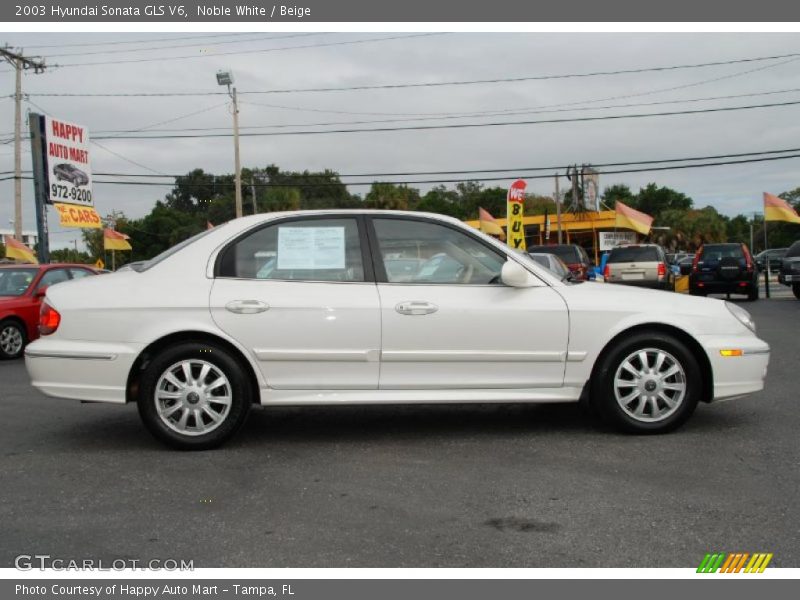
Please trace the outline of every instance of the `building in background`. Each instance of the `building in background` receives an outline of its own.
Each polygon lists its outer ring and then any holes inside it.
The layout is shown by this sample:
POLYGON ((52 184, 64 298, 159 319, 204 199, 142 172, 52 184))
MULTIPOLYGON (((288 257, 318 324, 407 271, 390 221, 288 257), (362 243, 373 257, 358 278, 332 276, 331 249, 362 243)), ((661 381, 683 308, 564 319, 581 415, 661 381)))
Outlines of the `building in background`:
MULTIPOLYGON (((22 243, 31 248, 35 246, 38 240, 38 235, 36 231, 28 230, 23 230, 22 235, 22 243)), ((9 235, 14 236, 14 232, 13 228, 9 228, 5 229, 0 229, 0 241, 4 235, 9 235)))

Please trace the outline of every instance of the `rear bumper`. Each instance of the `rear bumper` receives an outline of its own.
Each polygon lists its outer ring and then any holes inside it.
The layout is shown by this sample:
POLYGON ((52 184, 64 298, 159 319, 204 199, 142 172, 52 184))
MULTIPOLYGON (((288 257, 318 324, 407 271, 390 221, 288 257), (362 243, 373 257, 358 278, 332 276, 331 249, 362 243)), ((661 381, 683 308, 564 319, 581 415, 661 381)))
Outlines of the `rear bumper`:
POLYGON ((712 402, 721 401, 738 397, 763 390, 770 356, 770 348, 766 343, 754 336, 698 336, 698 340, 706 351, 711 365, 714 385, 712 402), (742 355, 725 357, 719 352, 725 349, 735 349, 742 350, 742 355))
POLYGON ((25 352, 25 364, 33 386, 48 396, 87 401, 118 403, 125 403, 128 374, 142 348, 136 345, 86 342, 42 338, 27 346, 25 352))
POLYGON ((757 286, 757 283, 753 281, 717 281, 701 282, 690 280, 690 289, 692 292, 709 293, 734 293, 747 294, 757 286))

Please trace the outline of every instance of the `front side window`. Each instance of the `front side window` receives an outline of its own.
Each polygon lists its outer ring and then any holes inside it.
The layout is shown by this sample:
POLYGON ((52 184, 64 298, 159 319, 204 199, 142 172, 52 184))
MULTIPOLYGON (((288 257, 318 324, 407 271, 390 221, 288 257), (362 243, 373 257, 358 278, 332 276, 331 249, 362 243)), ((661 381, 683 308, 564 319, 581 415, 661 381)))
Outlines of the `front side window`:
POLYGON ((264 227, 239 240, 225 250, 221 258, 220 276, 247 279, 362 282, 365 278, 357 220, 350 218, 308 219, 282 222, 264 227))
POLYGON ((94 273, 85 269, 71 269, 70 271, 73 279, 80 279, 85 277, 94 275, 94 273))
POLYGON ((69 280, 69 276, 66 269, 53 269, 46 272, 42 277, 37 286, 37 289, 39 289, 69 280))
POLYGON ((471 284, 475 285, 500 283, 500 274, 505 258, 474 238, 453 228, 425 221, 377 218, 373 220, 381 260, 389 283, 435 284, 471 284))

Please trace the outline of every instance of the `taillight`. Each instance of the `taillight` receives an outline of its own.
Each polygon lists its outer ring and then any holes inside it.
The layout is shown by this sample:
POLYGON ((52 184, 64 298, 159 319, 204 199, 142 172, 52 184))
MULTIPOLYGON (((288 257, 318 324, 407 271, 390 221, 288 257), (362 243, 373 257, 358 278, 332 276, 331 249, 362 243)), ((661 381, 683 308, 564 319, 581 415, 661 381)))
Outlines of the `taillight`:
POLYGON ((611 276, 611 269, 609 264, 606 264, 606 265, 603 272, 604 279, 609 279, 611 276))
POLYGON ((693 260, 692 267, 692 271, 697 273, 698 269, 698 265, 703 249, 701 246, 697 251, 693 260))
POLYGON ((60 325, 61 317, 59 313, 45 301, 41 303, 39 324, 38 328, 41 335, 48 335, 54 333, 60 325))
POLYGON ((659 263, 657 272, 659 278, 662 278, 666 276, 666 267, 665 263, 659 263))

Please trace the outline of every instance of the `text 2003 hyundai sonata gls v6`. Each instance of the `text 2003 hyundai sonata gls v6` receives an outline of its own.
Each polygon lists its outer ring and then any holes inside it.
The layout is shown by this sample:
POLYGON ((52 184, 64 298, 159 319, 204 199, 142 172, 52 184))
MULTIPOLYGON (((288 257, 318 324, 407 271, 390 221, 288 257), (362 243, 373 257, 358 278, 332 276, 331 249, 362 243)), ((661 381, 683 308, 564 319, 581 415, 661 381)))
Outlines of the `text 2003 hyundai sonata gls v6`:
POLYGON ((690 416, 698 401, 710 402, 762 390, 769 357, 769 345, 757 338, 748 312, 724 301, 617 286, 563 282, 523 255, 453 219, 428 213, 321 211, 268 214, 242 218, 201 234, 144 263, 106 277, 61 284, 48 291, 41 315, 42 338, 27 347, 26 363, 34 386, 50 396, 115 403, 136 402, 146 427, 158 438, 179 448, 211 448, 232 436, 242 423, 252 402, 264 405, 505 402, 586 402, 616 427, 633 432, 662 432, 676 428, 690 416))

